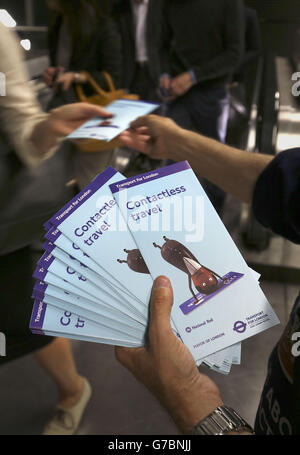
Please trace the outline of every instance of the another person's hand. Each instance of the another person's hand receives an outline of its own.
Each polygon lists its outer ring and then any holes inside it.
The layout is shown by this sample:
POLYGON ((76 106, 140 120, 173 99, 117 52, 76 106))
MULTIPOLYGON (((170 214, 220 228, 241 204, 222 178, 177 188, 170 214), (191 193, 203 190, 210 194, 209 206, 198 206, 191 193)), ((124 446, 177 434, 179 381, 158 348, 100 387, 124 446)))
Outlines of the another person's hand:
POLYGON ((46 85, 50 87, 52 87, 54 83, 54 80, 59 70, 59 68, 54 67, 50 67, 46 69, 43 74, 43 79, 46 85))
POLYGON ((183 95, 188 92, 193 85, 192 75, 188 72, 186 72, 172 79, 171 84, 170 90, 170 95, 174 97, 178 97, 183 95))
POLYGON ((193 358, 189 350, 173 333, 170 322, 170 317, 173 301, 173 293, 170 281, 165 277, 160 277, 155 280, 152 292, 150 310, 149 345, 146 347, 133 349, 117 347, 115 350, 117 359, 158 398, 168 411, 182 432, 187 434, 191 433, 194 426, 218 407, 223 405, 218 388, 206 375, 200 374, 193 358))
POLYGON ((83 74, 79 73, 71 72, 66 72, 58 77, 56 81, 56 84, 61 86, 63 91, 68 91, 72 84, 76 82, 77 83, 84 83, 86 82, 86 78, 83 74))
POLYGON ((132 122, 130 129, 122 133, 119 138, 124 145, 139 151, 156 159, 168 159, 168 158, 176 160, 174 153, 179 145, 183 140, 184 131, 175 122, 170 119, 154 115, 139 117, 136 121, 132 122))
POLYGON ((173 95, 172 97, 170 93, 171 91, 171 86, 172 80, 170 76, 166 74, 162 75, 164 76, 161 76, 159 85, 160 95, 162 97, 163 101, 171 101, 175 99, 173 95))

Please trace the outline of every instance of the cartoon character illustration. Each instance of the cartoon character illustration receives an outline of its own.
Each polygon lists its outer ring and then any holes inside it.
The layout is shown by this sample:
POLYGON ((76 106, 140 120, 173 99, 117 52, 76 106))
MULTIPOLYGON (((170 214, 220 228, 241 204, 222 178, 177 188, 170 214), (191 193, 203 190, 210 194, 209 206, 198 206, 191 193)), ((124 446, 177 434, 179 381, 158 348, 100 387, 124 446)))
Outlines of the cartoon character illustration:
MULTIPOLYGON (((193 297, 180 305, 181 312, 186 315, 207 301, 215 295, 229 286, 244 276, 243 274, 235 272, 230 272, 222 277, 213 271, 201 264, 191 251, 182 244, 175 240, 171 240, 164 236, 163 238, 165 242, 162 247, 153 242, 154 247, 160 249, 162 258, 167 262, 173 266, 187 274, 188 278, 188 283, 189 289, 193 297), (198 293, 198 297, 193 288, 193 284, 198 293)), ((130 250, 124 249, 124 252, 128 255, 126 260, 117 259, 120 264, 127 264, 132 271, 142 274, 150 274, 149 270, 139 249, 130 250)))
POLYGON ((140 251, 141 250, 136 249, 132 250, 128 250, 124 249, 124 252, 128 255, 126 260, 127 261, 118 259, 117 261, 121 264, 126 263, 132 271, 139 273, 146 274, 150 274, 150 273, 140 251))
POLYGON ((167 237, 163 237, 166 243, 162 247, 154 243, 154 247, 160 249, 163 259, 175 267, 185 272, 188 276, 188 280, 189 288, 195 300, 195 303, 200 303, 192 287, 192 283, 193 283, 198 292, 204 295, 203 299, 207 296, 217 291, 223 283, 223 278, 213 271, 202 265, 192 253, 184 245, 177 241, 168 239, 167 237), (218 279, 218 277, 221 281, 221 285, 218 279))

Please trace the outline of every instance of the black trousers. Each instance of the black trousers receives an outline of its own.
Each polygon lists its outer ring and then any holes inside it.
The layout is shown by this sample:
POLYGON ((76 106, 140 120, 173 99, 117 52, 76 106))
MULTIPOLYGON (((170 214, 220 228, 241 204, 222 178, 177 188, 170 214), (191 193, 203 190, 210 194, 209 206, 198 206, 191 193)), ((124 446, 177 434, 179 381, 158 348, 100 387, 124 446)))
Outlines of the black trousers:
POLYGON ((141 100, 152 102, 159 102, 161 101, 158 96, 158 81, 153 81, 152 77, 150 73, 149 67, 147 63, 143 64, 136 63, 134 77, 132 82, 130 88, 131 93, 134 93, 140 96, 141 100))
MULTIPOLYGON (((140 64, 136 63, 135 71, 134 76, 132 83, 130 87, 130 92, 139 95, 141 100, 156 103, 161 103, 161 100, 158 95, 158 81, 154 81, 150 73, 148 64, 140 64)), ((145 172, 159 167, 162 161, 153 159, 142 154, 135 153, 133 155, 135 160, 134 162, 134 166, 137 166, 139 172, 145 172)), ((154 113, 158 115, 162 112, 158 110, 154 113)))
POLYGON ((53 341, 53 338, 39 335, 33 335, 30 330, 29 326, 33 304, 33 301, 31 297, 33 289, 33 264, 31 251, 28 247, 4 256, 0 256, 0 323, 1 341, 5 335, 6 341, 6 357, 0 357, 0 365, 30 353, 43 347, 53 341))

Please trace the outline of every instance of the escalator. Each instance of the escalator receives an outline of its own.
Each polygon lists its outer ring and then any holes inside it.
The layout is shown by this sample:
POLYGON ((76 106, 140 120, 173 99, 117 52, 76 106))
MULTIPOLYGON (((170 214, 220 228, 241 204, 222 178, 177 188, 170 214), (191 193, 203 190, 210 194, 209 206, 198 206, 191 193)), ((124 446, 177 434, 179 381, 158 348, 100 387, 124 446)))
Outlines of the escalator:
MULTIPOLYGON (((269 54, 260 60, 257 69, 255 86, 250 116, 247 149, 248 153, 258 153, 275 155, 287 149, 300 147, 300 97, 294 97, 292 87, 294 83, 292 77, 296 68, 300 68, 300 58, 296 61, 288 58, 278 57, 269 54)), ((262 226, 255 218, 249 206, 244 205, 242 209, 241 224, 240 248, 249 265, 262 274, 265 279, 296 283, 300 282, 300 247, 273 234, 262 226)))

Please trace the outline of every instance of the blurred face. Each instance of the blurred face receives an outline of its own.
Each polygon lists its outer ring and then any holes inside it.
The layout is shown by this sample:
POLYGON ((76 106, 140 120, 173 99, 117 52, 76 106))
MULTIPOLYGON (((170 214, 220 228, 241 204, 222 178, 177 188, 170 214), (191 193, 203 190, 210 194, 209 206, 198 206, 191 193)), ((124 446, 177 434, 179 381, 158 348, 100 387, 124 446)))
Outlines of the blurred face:
POLYGON ((59 0, 46 0, 46 3, 49 9, 59 12, 61 11, 60 4, 59 0))

